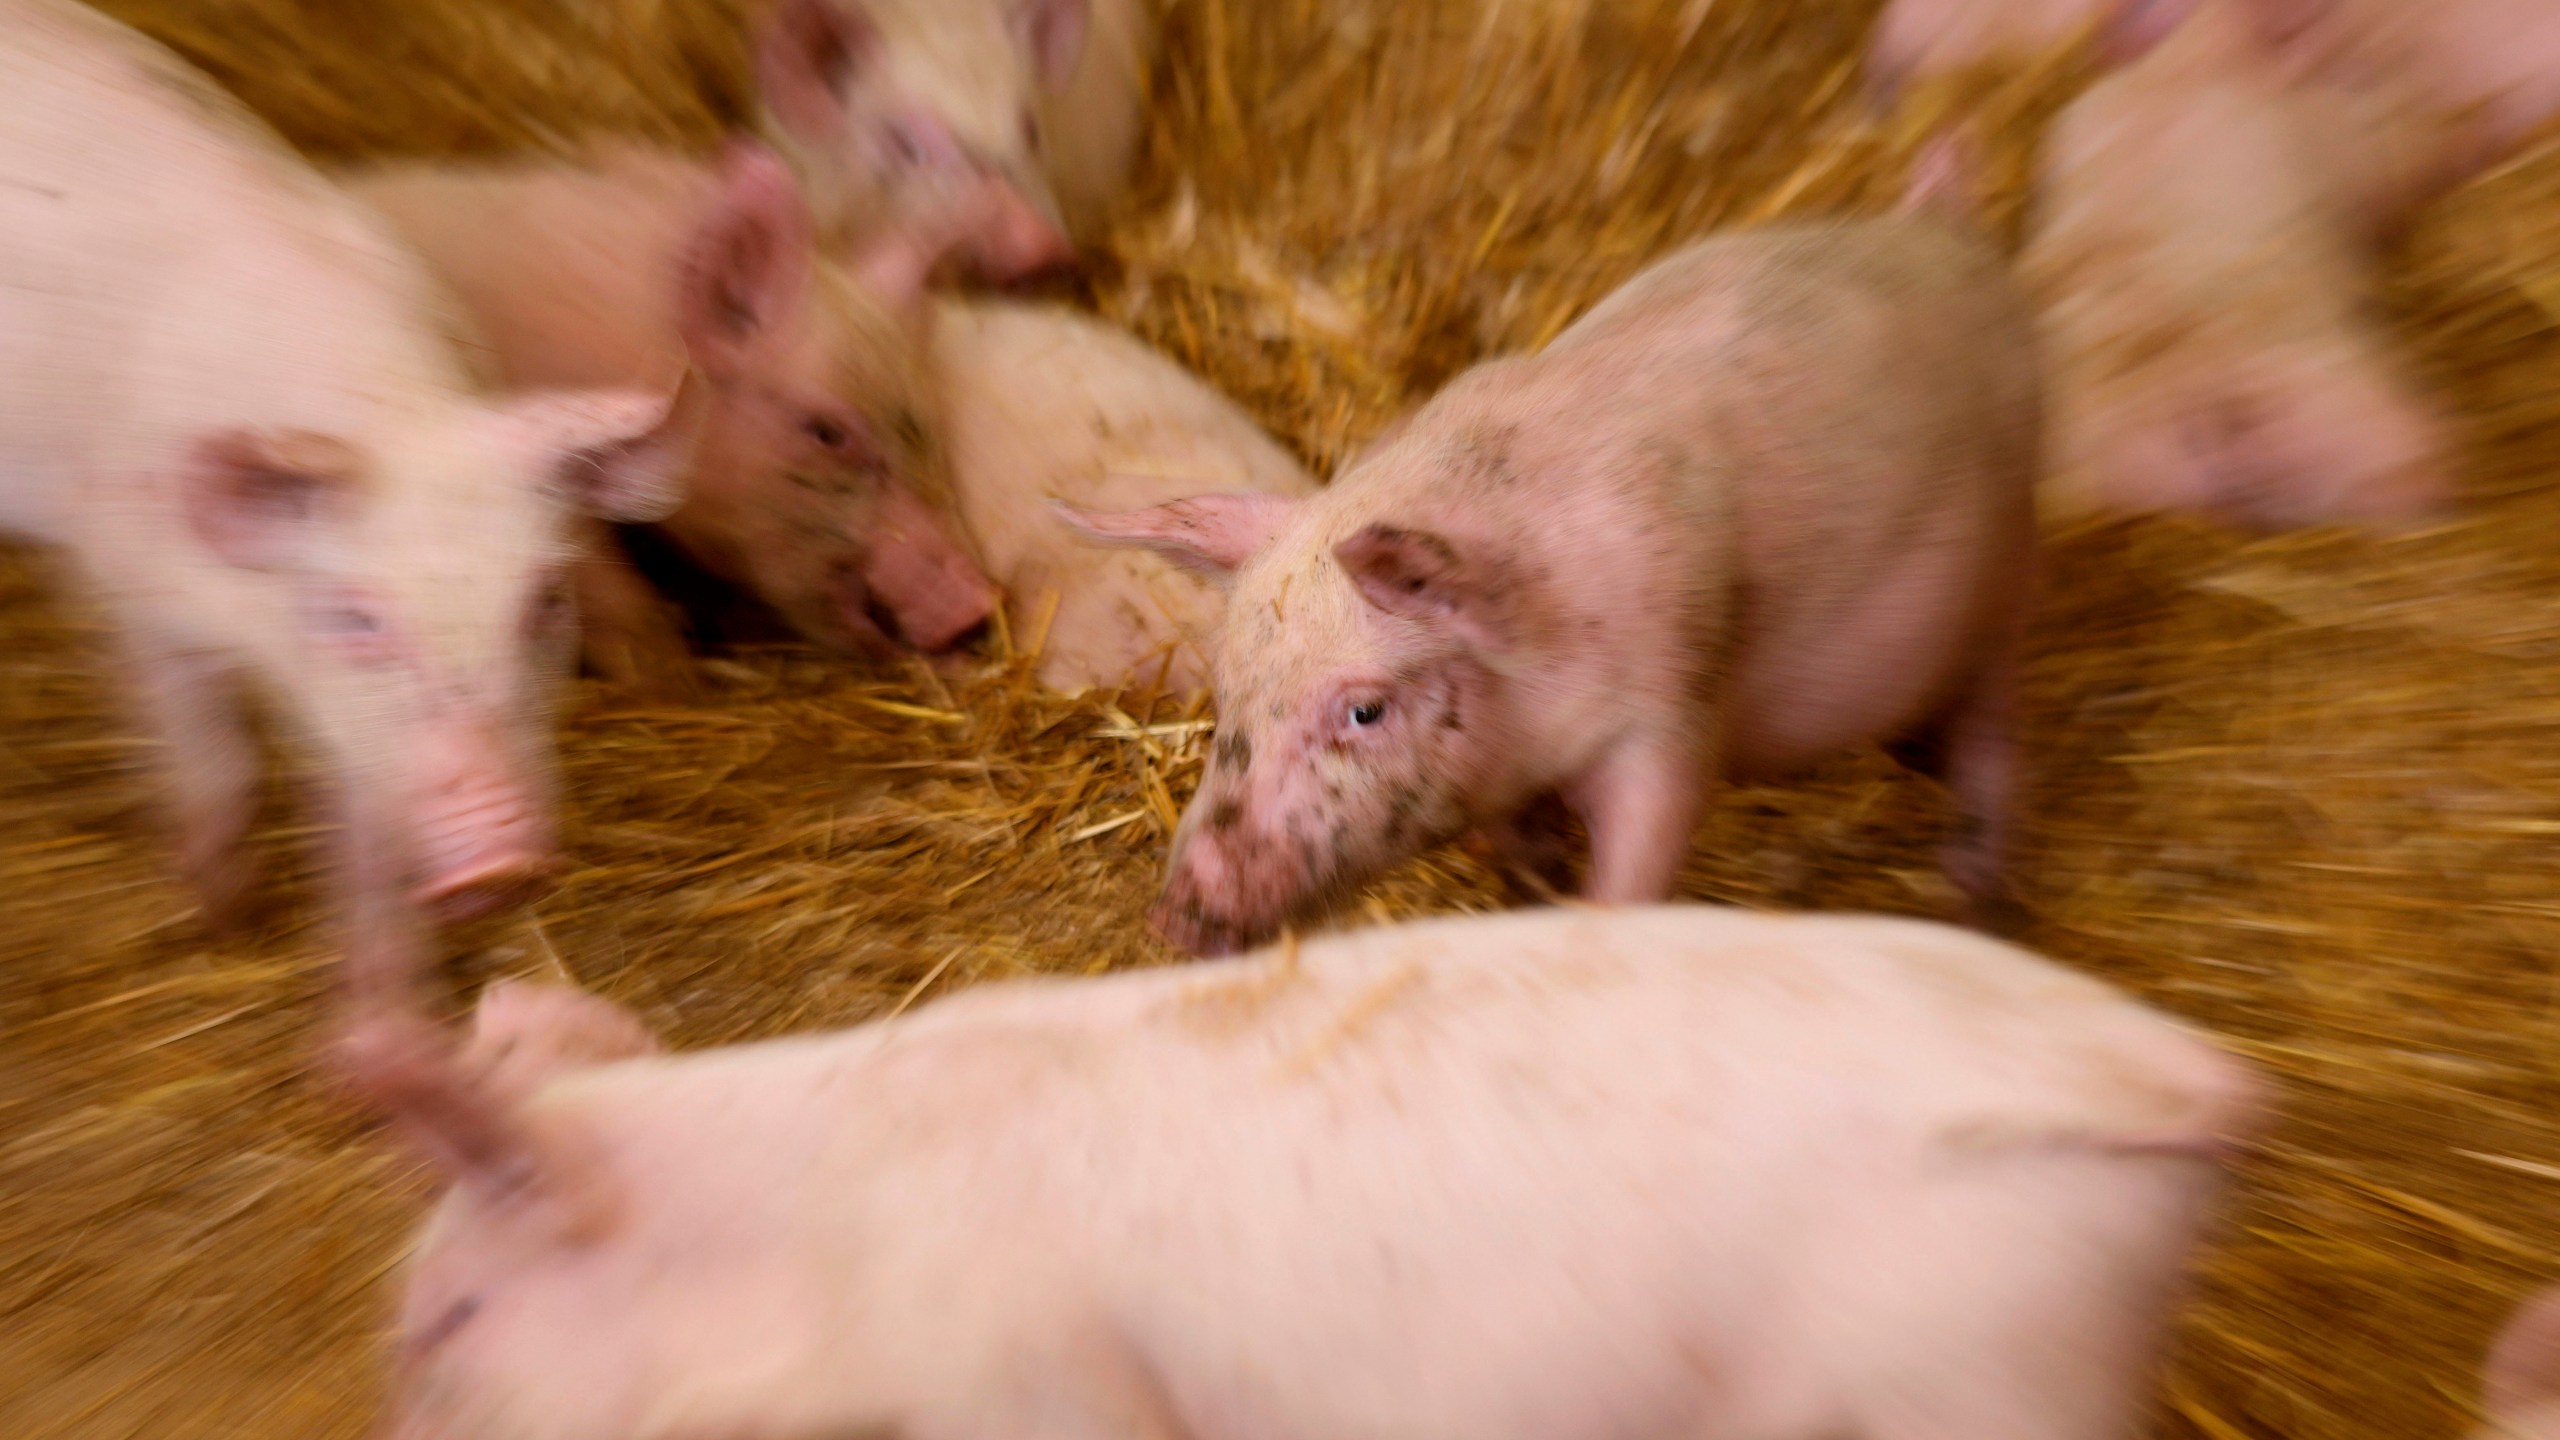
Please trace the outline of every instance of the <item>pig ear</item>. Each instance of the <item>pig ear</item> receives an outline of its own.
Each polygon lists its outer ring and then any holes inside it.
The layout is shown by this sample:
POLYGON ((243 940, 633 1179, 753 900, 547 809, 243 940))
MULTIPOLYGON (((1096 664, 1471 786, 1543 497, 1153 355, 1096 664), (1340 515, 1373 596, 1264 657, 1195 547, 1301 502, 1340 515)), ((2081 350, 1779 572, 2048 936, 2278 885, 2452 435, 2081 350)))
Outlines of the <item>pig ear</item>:
POLYGON ((877 50, 880 34, 859 0, 780 0, 757 41, 757 73, 767 108, 782 130, 807 142, 831 142, 840 138, 849 118, 851 91, 877 50))
POLYGON ((1131 512, 1095 512, 1052 500, 1051 507, 1061 520, 1090 541, 1109 547, 1146 549, 1193 570, 1218 577, 1230 574, 1273 540, 1300 502, 1276 495, 1249 493, 1203 495, 1131 512))
POLYGON ((1050 90, 1062 89, 1073 77, 1085 47, 1092 0, 1021 0, 1017 20, 1043 85, 1050 90))
POLYGON ((1978 215, 1976 196, 1981 167, 1977 150, 1969 137, 1950 129, 1937 134, 1924 143, 1913 161, 1900 207, 1907 214, 1926 215, 1961 226, 1972 226, 1978 215))
POLYGON ((594 994, 569 986, 523 982, 502 982, 485 991, 475 1011, 464 1064, 486 1076, 505 1094, 526 1095, 560 1076, 593 1067, 660 1053, 663 1047, 634 1012, 594 994))
POLYGON ((431 1022, 403 1011, 383 1010, 358 1017, 339 1040, 333 1059, 346 1082, 456 1187, 470 1189, 487 1202, 536 1214, 566 1239, 586 1238, 608 1221, 616 1197, 606 1178, 577 1152, 528 1124, 519 1105, 463 1063, 431 1022))
POLYGON ((2099 56, 2107 65, 2122 66, 2140 59, 2173 33, 2193 10, 2197 0, 2118 0, 2108 8, 2096 37, 2099 56))
POLYGON ((807 305, 815 259, 814 224, 798 182, 779 156, 763 145, 744 142, 732 146, 722 161, 720 191, 687 256, 680 283, 679 326, 689 357, 710 377, 725 379, 740 373, 758 343, 768 338, 794 309, 807 305))
POLYGON ((1336 545, 1333 555, 1367 602, 1388 614, 1425 622, 1449 625, 1476 645, 1500 649, 1507 630, 1504 585, 1495 565, 1467 559, 1447 537, 1427 530, 1373 524, 1336 545))
POLYGON ((2504 1417, 2560 1399, 2560 1286, 2543 1291, 2518 1309, 2494 1344, 2484 1369, 2484 1399, 2492 1417, 2504 1417))
POLYGON ((181 478, 184 511, 197 538, 228 564, 256 570, 286 570, 302 565, 319 533, 350 518, 359 500, 361 459, 353 445, 309 430, 241 428, 216 431, 197 441, 186 458, 181 478))
POLYGON ((634 391, 539 392, 508 404, 505 417, 518 445, 529 451, 553 493, 570 509, 617 523, 648 523, 663 519, 682 506, 685 480, 709 409, 708 386, 690 373, 670 399, 634 391))

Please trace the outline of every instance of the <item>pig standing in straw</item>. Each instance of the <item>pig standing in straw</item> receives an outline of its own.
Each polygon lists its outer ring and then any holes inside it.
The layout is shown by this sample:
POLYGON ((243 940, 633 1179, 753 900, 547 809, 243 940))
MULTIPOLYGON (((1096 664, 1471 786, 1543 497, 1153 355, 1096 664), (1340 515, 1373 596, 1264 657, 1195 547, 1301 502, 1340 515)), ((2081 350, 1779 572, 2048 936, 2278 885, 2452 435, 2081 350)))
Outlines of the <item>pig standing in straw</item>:
POLYGON ((1156 40, 1148 0, 780 0, 761 34, 757 60, 768 125, 811 181, 823 232, 832 249, 893 216, 932 213, 954 202, 986 206, 991 221, 971 232, 968 257, 993 279, 1016 277, 1073 259, 1072 239, 1090 238, 1127 184, 1143 129, 1145 86, 1156 40))
POLYGON ((348 897, 367 949, 415 941, 413 901, 442 916, 483 910, 525 887, 549 863, 549 703, 574 641, 566 528, 574 512, 644 520, 674 507, 690 434, 661 395, 616 391, 484 399, 457 353, 440 291, 371 213, 340 195, 202 77, 158 45, 70 0, 0 0, 0 526, 65 546, 116 622, 144 717, 169 749, 183 866, 217 917, 232 913, 247 885, 242 845, 259 771, 237 686, 254 677, 323 756, 346 827, 348 897))
POLYGON ((416 1016, 383 1017, 354 1050, 355 1070, 451 1181, 408 1274, 387 1440, 804 1440, 839 1437, 1687 1437, 1820 1440, 2102 1440, 2128 1433, 2229 1149, 2259 1128, 2257 1083, 2213 1046, 2094 982, 1975 935, 1897 920, 1767 917, 1704 907, 1520 913, 1381 929, 1213 967, 995 986, 850 1031, 667 1058, 628 1015, 570 990, 500 990, 484 1002, 472 1051, 455 1061, 416 1016))
MULTIPOLYGON (((933 444, 935 402, 920 353, 932 320, 926 278, 976 212, 902 218, 877 230, 844 262, 820 257, 802 191, 776 154, 740 141, 715 164, 635 147, 609 148, 584 163, 392 164, 350 176, 352 191, 381 210, 450 278, 494 343, 505 378, 515 385, 647 383, 694 369, 706 394, 703 430, 684 503, 660 528, 699 567, 752 591, 809 640, 846 653, 875 654, 897 645, 938 652, 962 643, 991 613, 997 597, 948 518, 944 465, 933 444)), ((688 654, 658 598, 607 535, 596 535, 580 572, 590 661, 613 681, 647 692, 682 691, 692 673, 688 654)))
POLYGON ((1502 834, 1540 795, 1557 794, 1586 821, 1593 849, 1587 895, 1615 903, 1666 898, 1715 780, 1785 772, 1860 742, 1914 732, 1936 739, 1968 825, 1947 860, 1973 897, 1995 893, 2012 776, 2011 687, 2034 576, 2038 401, 2031 319, 1988 248, 1932 219, 1774 227, 1696 244, 1642 274, 1538 354, 1492 361, 1463 376, 1316 497, 1210 496, 1081 522, 1100 539, 1142 545, 1233 578, 1215 681, 1220 727, 1206 776, 1177 833, 1155 924, 1174 943, 1209 952, 1258 941, 1426 846, 1477 826, 1502 834))

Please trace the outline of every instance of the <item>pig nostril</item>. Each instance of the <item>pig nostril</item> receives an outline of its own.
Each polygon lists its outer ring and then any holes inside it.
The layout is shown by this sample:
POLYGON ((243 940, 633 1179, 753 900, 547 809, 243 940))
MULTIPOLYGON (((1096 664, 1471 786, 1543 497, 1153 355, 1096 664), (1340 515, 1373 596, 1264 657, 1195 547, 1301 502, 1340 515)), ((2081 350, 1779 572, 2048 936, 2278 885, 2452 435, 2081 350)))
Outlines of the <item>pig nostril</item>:
POLYGON ((882 635, 893 643, 904 645, 908 643, 896 611, 875 596, 865 596, 862 608, 866 618, 882 635))

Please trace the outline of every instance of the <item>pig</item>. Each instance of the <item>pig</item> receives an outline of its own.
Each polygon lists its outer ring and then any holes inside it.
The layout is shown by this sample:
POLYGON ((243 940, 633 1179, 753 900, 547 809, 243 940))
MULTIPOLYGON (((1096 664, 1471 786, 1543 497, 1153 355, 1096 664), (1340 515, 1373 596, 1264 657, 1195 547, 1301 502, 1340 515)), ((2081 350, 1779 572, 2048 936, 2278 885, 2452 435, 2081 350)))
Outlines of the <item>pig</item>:
POLYGON ((2123 64, 2145 53, 2181 22, 2194 0, 1892 0, 1877 19, 1865 57, 1865 77, 1872 96, 1888 102, 1916 82, 1997 62, 2015 62, 2057 52, 2073 42, 2088 41, 2101 65, 2123 64))
POLYGON ((2189 510, 2259 531, 2323 523, 2401 525, 2435 513, 2450 497, 2446 439, 2437 412, 2399 364, 2369 304, 2377 267, 2315 138, 2321 111, 2308 109, 2254 53, 2237 15, 2207 2, 2150 57, 2094 86, 2064 111, 2049 137, 2021 269, 2041 305, 2050 361, 2055 474, 2049 498, 2057 515, 2189 510))
POLYGON ((1213 965, 988 986, 855 1029, 669 1057, 612 1034, 592 1053, 525 1027, 605 1002, 508 1007, 495 1049, 554 1057, 501 1078, 450 1055, 423 1019, 384 1015, 349 1048, 351 1072, 449 1181, 403 1275, 386 1440, 656 1440, 825 1436, 1750 1436, 1768 1440, 2091 1440, 2128 1434, 2227 1165, 2262 1129, 2261 1083, 2210 1043, 2094 981, 1985 938, 1918 922, 1664 907, 1519 912, 1378 929, 1213 965))
POLYGON ((1099 542, 1140 545, 1229 578, 1229 617, 1213 669, 1219 728, 1205 776, 1178 829, 1154 925, 1173 944, 1208 953, 1258 941, 1428 845, 1481 828, 1515 867, 1533 847, 1515 820, 1553 795, 1581 816, 1592 837, 1587 897, 1619 904, 1667 898, 1715 779, 1781 775, 1859 742, 1907 736, 1954 789, 1967 820, 1947 867, 1976 905, 1998 898, 2008 799, 2014 664, 2035 577, 2039 399, 2031 315, 1987 245, 1939 217, 1911 212, 1885 219, 1777 227, 1704 240, 1643 272, 1540 352, 1488 361, 1452 384, 1312 499, 1216 494, 1142 510, 1076 517, 1099 542))
POLYGON ((765 127, 809 178, 827 244, 842 245, 887 218, 973 194, 982 200, 965 256, 988 279, 1011 280, 1073 261, 1075 242, 1092 240, 1129 182, 1143 130, 1145 90, 1157 38, 1148 0, 779 0, 755 46, 765 127))
POLYGON ((651 390, 578 389, 491 398, 472 368, 456 312, 427 269, 373 214, 332 187, 221 91, 163 47, 71 0, 0 0, 0 362, 0 527, 61 548, 113 625, 140 713, 168 758, 180 865, 215 921, 237 920, 253 879, 242 847, 261 767, 241 708, 246 681, 272 700, 289 733, 313 749, 343 836, 341 900, 357 953, 391 966, 431 939, 433 924, 486 912, 527 891, 553 864, 549 713, 575 634, 567 577, 574 516, 643 521, 677 504, 699 407, 651 390))
POLYGON ((1201 692, 1226 601, 1219 588, 1196 572, 1141 551, 1096 551, 1046 501, 1061 500, 1085 507, 1130 508, 1217 490, 1304 499, 1318 488, 1308 472, 1234 403, 1134 338, 1063 308, 994 299, 942 303, 934 339, 951 489, 982 562, 1013 600, 1015 634, 1024 639, 1050 613, 1036 671, 1043 684, 1068 693, 1144 679, 1175 695, 1201 692))
MULTIPOLYGON (((661 383, 690 369, 704 385, 708 406, 684 505, 659 525, 680 551, 712 575, 750 590, 808 639, 841 652, 877 655, 898 644, 933 653, 958 646, 988 618, 998 597, 949 519, 942 459, 931 452, 931 400, 922 360, 932 316, 925 280, 957 221, 907 223, 876 236, 852 262, 819 255, 802 190, 776 153, 742 140, 713 163, 630 145, 605 149, 582 163, 395 163, 349 174, 349 189, 388 217, 452 281, 488 334, 507 382, 522 386, 661 383)), ((691 660, 665 609, 608 535, 590 534, 580 569, 590 661, 611 680, 641 693, 680 693, 690 686, 691 660)))
POLYGON ((2474 1440, 2560 1440, 2560 1286, 2544 1290, 2518 1309, 2493 1347, 2485 1370, 2484 1399, 2489 1423, 2474 1434, 2474 1440))

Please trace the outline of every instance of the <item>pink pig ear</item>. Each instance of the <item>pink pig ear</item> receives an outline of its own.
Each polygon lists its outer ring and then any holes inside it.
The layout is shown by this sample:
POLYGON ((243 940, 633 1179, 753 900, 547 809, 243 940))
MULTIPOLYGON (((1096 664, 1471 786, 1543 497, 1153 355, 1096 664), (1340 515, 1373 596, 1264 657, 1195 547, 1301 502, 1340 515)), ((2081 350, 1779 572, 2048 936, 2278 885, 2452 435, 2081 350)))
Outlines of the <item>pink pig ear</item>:
POLYGON ((242 427, 216 431, 198 440, 185 459, 180 480, 184 510, 195 536, 226 563, 254 570, 287 570, 303 564, 314 541, 326 529, 349 519, 360 500, 362 459, 355 447, 334 437, 304 430, 242 427))
POLYGON ((514 446, 529 455, 555 496, 578 512, 618 523, 651 523, 673 514, 685 499, 685 479, 709 412, 708 386, 689 374, 670 398, 637 391, 560 391, 535 393, 510 402, 502 413, 514 446))
POLYGON ((1050 506, 1062 521, 1089 540, 1108 547, 1146 549, 1195 571, 1221 577, 1230 574, 1271 542, 1295 511, 1297 501, 1271 494, 1207 494, 1140 510, 1114 513, 1089 511, 1054 500, 1050 506))
POLYGON ((404 1010, 382 1009, 360 1015, 341 1037, 334 1056, 338 1070, 358 1096, 380 1113, 456 1187, 467 1188, 488 1203, 524 1213, 566 1240, 589 1238, 610 1221, 616 1195, 610 1182, 582 1152, 529 1124, 517 1101, 463 1062, 430 1021, 404 1010))
POLYGON ((2492 1347, 2484 1368, 2484 1399, 2492 1417, 2504 1417, 2560 1399, 2560 1287, 2548 1288, 2520 1307, 2492 1347))
POLYGON ((1367 602, 1388 614, 1425 622, 1447 625, 1473 644, 1496 651, 1504 646, 1508 629, 1505 587, 1496 565, 1467 559, 1448 538, 1427 530, 1373 524, 1336 545, 1333 555, 1367 602))
POLYGON ((1090 18, 1091 0, 1022 0, 1018 18, 1030 54, 1044 86, 1052 90, 1062 89, 1073 77, 1084 50, 1090 18))
POLYGON ((2128 65, 2149 53, 2183 23, 2195 7, 2196 0, 2116 0, 2107 11, 2096 38, 2099 57, 2110 66, 2128 65))
POLYGON ((661 1053, 659 1041, 634 1012, 603 998, 570 986, 525 982, 501 982, 484 992, 476 1009, 462 1062, 505 1095, 526 1096, 555 1078, 589 1068, 661 1053))
POLYGON ((757 77, 771 116, 785 132, 814 144, 838 140, 849 120, 851 91, 876 52, 881 37, 859 0, 780 0, 757 41, 757 77))
POLYGON ((756 351, 797 310, 809 304, 816 249, 813 219, 797 181, 780 157, 760 143, 738 142, 722 157, 719 194, 687 253, 680 282, 679 328, 690 358, 706 375, 726 380, 743 371, 756 351))

